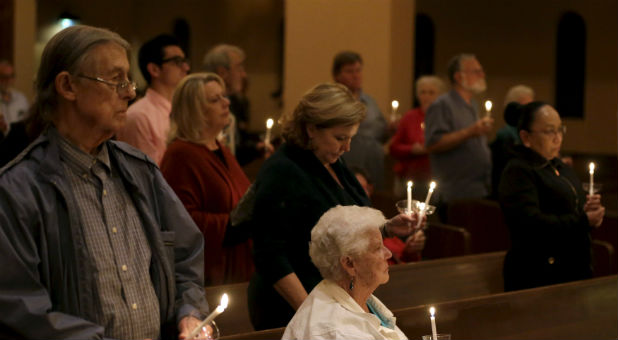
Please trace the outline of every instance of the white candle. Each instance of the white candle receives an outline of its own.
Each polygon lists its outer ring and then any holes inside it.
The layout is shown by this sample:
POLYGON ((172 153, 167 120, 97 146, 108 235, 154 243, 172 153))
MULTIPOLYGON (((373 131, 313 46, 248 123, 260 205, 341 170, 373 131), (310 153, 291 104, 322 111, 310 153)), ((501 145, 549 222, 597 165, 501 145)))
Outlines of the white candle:
POLYGON ((435 309, 433 306, 430 308, 430 312, 431 316, 430 317, 431 321, 432 335, 434 340, 437 340, 437 331, 435 319, 435 309))
POLYGON ((407 184, 407 209, 406 213, 411 214, 412 208, 412 189, 413 183, 412 181, 408 181, 407 184))
POLYGON ((430 186, 425 202, 425 206, 426 208, 429 204, 430 199, 434 190, 436 186, 436 182, 434 181, 433 180, 430 184, 430 186))
POLYGON ((391 115, 391 119, 393 122, 396 121, 397 115, 396 117, 398 106, 399 108, 399 103, 397 100, 393 100, 391 103, 392 108, 391 115))
POLYGON ((271 134, 271 130, 273 126, 274 122, 273 119, 269 118, 266 122, 266 127, 267 127, 265 139, 265 144, 270 144, 271 134))
POLYGON ((589 172, 590 176, 589 185, 589 194, 591 197, 594 193, 594 188, 593 190, 594 185, 594 181, 593 179, 594 177, 595 165, 592 161, 589 165, 589 172))
POLYGON ((225 310, 228 304, 228 295, 225 293, 221 296, 220 305, 197 326, 193 330, 186 339, 194 339, 198 334, 202 328, 212 321, 220 314, 225 310))
POLYGON ((487 100, 486 102, 485 100, 486 117, 491 117, 492 102, 489 100, 487 100))

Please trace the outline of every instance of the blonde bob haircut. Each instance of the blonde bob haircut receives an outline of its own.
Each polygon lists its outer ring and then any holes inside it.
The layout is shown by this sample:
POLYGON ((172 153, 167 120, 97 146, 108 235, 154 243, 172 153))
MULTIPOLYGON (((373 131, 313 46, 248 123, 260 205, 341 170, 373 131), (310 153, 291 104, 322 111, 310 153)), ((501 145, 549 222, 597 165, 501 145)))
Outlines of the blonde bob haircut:
POLYGON ((290 114, 284 115, 282 125, 282 135, 285 140, 302 148, 306 149, 310 149, 309 137, 307 131, 308 125, 314 125, 317 129, 329 128, 337 126, 348 126, 360 123, 366 117, 366 108, 364 104, 355 98, 349 90, 343 85, 335 83, 323 83, 317 85, 304 94, 294 111, 290 114))
POLYGON ((177 86, 173 94, 172 103, 169 139, 170 143, 175 138, 196 143, 201 142, 206 125, 205 118, 205 108, 207 101, 205 93, 204 85, 212 81, 216 82, 225 90, 225 85, 222 79, 217 75, 213 73, 197 73, 186 76, 177 86))

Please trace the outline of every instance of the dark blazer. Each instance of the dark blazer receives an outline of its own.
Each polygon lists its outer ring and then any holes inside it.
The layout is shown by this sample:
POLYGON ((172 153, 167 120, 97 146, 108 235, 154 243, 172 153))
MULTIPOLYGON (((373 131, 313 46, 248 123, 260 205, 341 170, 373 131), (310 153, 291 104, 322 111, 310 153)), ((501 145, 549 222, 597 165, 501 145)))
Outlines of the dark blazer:
POLYGON ((353 205, 366 206, 370 203, 363 189, 341 159, 331 165, 344 188, 340 187, 312 152, 287 143, 281 146, 262 166, 255 183, 256 196, 252 222, 254 227, 254 258, 256 273, 249 284, 249 309, 253 324, 256 329, 276 328, 285 326, 293 316, 295 310, 273 289, 273 284, 290 273, 296 273, 308 293, 323 279, 310 259, 308 250, 311 230, 321 216, 329 209, 338 205, 353 205))
POLYGON ((504 267, 505 290, 522 289, 588 278, 592 276, 590 246, 590 225, 583 208, 586 198, 580 182, 572 169, 557 158, 548 161, 537 153, 526 147, 519 145, 513 148, 514 158, 510 160, 503 172, 499 188, 499 199, 511 239, 511 247, 506 256, 504 267))

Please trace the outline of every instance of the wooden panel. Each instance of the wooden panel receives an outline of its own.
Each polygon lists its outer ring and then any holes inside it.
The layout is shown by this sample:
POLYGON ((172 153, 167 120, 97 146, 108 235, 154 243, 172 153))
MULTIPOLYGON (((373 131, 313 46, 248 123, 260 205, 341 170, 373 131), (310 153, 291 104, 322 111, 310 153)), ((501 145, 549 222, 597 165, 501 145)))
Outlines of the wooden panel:
POLYGON ((14 5, 13 0, 0 0, 0 60, 5 59, 13 62, 14 35, 14 5))
MULTIPOLYGON (((617 276, 606 277, 532 289, 434 304, 437 310, 436 317, 438 333, 450 333, 453 339, 616 339, 618 335, 618 319, 617 276)), ((418 338, 431 332, 428 311, 429 305, 395 310, 398 325, 409 338, 418 338)))

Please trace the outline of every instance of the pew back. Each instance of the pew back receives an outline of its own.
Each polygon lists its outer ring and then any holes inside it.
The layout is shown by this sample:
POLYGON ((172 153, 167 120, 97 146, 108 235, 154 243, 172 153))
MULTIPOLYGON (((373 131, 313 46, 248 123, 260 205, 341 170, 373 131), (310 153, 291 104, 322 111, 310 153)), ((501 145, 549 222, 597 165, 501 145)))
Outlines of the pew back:
MULTIPOLYGON (((617 276, 606 277, 532 289, 433 304, 436 308, 436 319, 438 332, 451 334, 453 339, 616 339, 618 335, 618 317, 617 276)), ((429 305, 402 309, 394 311, 398 325, 409 338, 419 338, 423 335, 432 333, 428 313, 429 305)))
POLYGON ((449 258, 390 266, 390 278, 388 283, 379 287, 374 293, 390 310, 425 304, 431 302, 442 301, 498 293, 504 291, 502 272, 503 263, 505 252, 489 253, 449 258))

